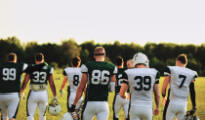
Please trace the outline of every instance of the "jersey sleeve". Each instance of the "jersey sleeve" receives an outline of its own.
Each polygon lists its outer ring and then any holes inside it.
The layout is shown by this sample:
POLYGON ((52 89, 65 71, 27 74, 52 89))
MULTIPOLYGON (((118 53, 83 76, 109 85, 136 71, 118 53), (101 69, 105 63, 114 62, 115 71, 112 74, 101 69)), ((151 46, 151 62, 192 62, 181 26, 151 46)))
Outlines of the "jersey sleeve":
POLYGON ((52 74, 53 74, 54 68, 52 67, 49 73, 52 74))
POLYGON ((86 65, 84 64, 82 64, 81 68, 81 72, 84 73, 88 73, 88 69, 86 65))
POLYGON ((128 84, 128 77, 125 71, 124 73, 123 71, 122 75, 122 79, 123 79, 122 83, 128 84))
POLYGON ((54 69, 55 68, 51 67, 49 73, 48 73, 50 77, 53 73, 54 69))
POLYGON ((24 63, 23 62, 22 71, 24 71, 28 68, 28 64, 24 63))
POLYGON ((171 75, 171 71, 169 67, 166 67, 164 73, 165 76, 170 76, 171 75))
POLYGON ((67 76, 66 69, 63 70, 63 75, 66 76, 67 76))
POLYGON ((195 74, 193 80, 195 81, 198 76, 197 72, 195 70, 195 74))
POLYGON ((118 70, 116 66, 115 67, 113 73, 113 74, 117 74, 118 70))
POLYGON ((155 84, 159 84, 160 74, 161 73, 157 71, 155 82, 155 84))

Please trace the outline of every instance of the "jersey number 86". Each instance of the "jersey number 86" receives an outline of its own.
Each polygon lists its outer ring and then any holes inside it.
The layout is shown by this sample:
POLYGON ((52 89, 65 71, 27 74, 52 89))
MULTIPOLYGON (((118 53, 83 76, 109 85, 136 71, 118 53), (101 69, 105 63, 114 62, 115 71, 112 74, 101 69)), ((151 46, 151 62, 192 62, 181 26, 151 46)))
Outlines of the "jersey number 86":
POLYGON ((110 73, 110 72, 106 70, 101 70, 103 71, 99 70, 93 70, 92 73, 91 79, 91 83, 95 85, 101 84, 102 85, 107 85, 109 81, 110 77, 109 79, 110 73))

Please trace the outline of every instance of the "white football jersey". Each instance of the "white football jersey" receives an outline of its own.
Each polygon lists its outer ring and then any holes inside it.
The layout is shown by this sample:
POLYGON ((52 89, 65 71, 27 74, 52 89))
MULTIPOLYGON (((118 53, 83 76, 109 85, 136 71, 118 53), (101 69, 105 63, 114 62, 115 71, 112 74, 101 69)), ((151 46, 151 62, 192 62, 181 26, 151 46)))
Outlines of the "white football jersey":
POLYGON ((188 68, 177 66, 168 66, 164 73, 164 75, 172 77, 170 79, 170 89, 171 87, 170 96, 170 100, 174 100, 172 99, 179 100, 186 100, 188 99, 189 89, 189 85, 190 85, 192 80, 196 80, 195 79, 197 76, 197 72, 192 70, 188 68))
POLYGON ((153 88, 155 84, 159 84, 160 73, 155 69, 151 68, 133 68, 125 71, 123 75, 123 79, 126 79, 122 82, 128 84, 131 91, 131 104, 141 106, 148 107, 152 107, 153 103, 153 99, 152 101, 153 95, 153 88))
POLYGON ((82 75, 81 70, 80 68, 66 67, 68 68, 65 68, 63 73, 65 77, 66 76, 68 78, 69 84, 68 84, 70 87, 70 91, 72 92, 76 92, 79 85, 80 84, 82 75))

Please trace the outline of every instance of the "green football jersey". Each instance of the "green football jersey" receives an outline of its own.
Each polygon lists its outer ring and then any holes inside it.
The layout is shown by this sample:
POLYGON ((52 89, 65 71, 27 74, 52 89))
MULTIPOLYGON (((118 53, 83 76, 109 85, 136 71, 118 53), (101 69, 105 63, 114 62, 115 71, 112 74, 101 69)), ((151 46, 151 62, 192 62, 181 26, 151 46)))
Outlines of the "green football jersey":
POLYGON ((123 72, 128 68, 118 68, 118 71, 116 75, 116 80, 115 93, 116 94, 120 92, 121 86, 123 82, 122 76, 123 72))
POLYGON ((106 101, 108 100, 109 84, 111 80, 112 75, 117 73, 117 69, 114 64, 106 62, 87 62, 87 63, 82 65, 81 67, 81 71, 82 73, 86 73, 88 76, 87 92, 86 97, 87 101, 106 101))
POLYGON ((53 67, 49 66, 50 65, 45 65, 45 66, 40 69, 41 70, 35 71, 29 74, 30 80, 30 84, 47 84, 47 80, 49 79, 50 75, 54 74, 53 73, 53 67))
POLYGON ((21 76, 23 72, 28 66, 28 65, 23 63, 0 63, 0 93, 7 93, 16 92, 20 92, 20 91, 21 76))

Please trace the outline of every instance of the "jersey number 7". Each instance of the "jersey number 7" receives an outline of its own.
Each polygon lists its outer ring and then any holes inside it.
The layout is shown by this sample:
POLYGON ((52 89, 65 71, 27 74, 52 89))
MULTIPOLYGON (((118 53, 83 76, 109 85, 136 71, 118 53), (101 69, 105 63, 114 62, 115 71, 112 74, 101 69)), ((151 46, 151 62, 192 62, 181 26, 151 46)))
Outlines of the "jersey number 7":
POLYGON ((179 75, 179 78, 183 80, 182 81, 179 87, 180 89, 182 87, 186 79, 186 76, 182 75, 179 75))

